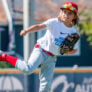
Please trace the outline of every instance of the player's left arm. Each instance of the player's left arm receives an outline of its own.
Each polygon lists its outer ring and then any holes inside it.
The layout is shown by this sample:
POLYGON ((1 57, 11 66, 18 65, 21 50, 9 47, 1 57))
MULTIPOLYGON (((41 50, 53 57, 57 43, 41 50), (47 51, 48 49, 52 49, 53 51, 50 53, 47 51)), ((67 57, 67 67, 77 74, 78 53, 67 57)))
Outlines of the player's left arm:
MULTIPOLYGON (((70 51, 64 54, 75 54, 76 53, 78 48, 77 47, 79 40, 78 40, 75 45, 72 51, 70 51)), ((78 32, 77 34, 79 34, 78 32)))
POLYGON ((64 53, 68 55, 71 54, 75 54, 77 51, 77 49, 72 49, 74 50, 64 53))
POLYGON ((74 33, 72 34, 67 36, 64 41, 63 41, 61 45, 60 50, 61 55, 64 54, 75 54, 77 51, 77 49, 75 49, 75 45, 77 44, 80 37, 78 33, 74 33))

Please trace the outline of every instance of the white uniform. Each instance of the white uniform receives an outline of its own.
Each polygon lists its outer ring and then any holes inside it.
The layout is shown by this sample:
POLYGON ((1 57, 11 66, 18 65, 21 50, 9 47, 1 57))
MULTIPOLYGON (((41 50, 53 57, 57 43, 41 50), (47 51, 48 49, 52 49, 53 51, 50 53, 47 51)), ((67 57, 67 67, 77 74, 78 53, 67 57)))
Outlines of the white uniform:
POLYGON ((61 22, 56 18, 52 18, 54 19, 50 19, 43 23, 47 26, 47 30, 45 35, 36 42, 39 43, 41 47, 47 51, 48 51, 54 54, 55 55, 59 55, 60 53, 59 49, 61 48, 59 48, 62 42, 66 36, 72 34, 72 33, 76 33, 77 32, 75 28, 73 27, 66 27, 63 22, 61 22))
POLYGON ((57 18, 54 18, 49 20, 43 23, 46 24, 47 28, 46 34, 36 42, 39 44, 40 44, 41 47, 37 48, 35 47, 28 60, 28 64, 27 64, 21 60, 17 60, 16 67, 17 68, 24 72, 29 72, 27 73, 31 72, 30 73, 34 72, 36 68, 40 65, 41 65, 41 69, 39 77, 40 79, 40 85, 39 92, 52 92, 50 91, 51 89, 51 85, 53 77, 53 74, 55 67, 57 56, 55 55, 59 55, 60 53, 59 54, 59 49, 60 45, 64 39, 68 34, 76 33, 76 29, 73 27, 69 28, 65 26, 62 22, 59 22, 57 18), (43 49, 50 52, 54 54, 55 56, 51 56, 44 52, 43 52, 42 48, 43 49))

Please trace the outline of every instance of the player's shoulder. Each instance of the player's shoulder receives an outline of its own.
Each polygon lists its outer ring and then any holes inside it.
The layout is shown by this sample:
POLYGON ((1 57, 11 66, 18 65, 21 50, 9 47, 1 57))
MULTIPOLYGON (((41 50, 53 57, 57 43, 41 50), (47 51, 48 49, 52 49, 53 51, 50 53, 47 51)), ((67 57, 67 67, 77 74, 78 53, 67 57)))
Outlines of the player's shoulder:
POLYGON ((78 33, 79 35, 79 33, 78 29, 74 26, 73 25, 72 29, 74 33, 78 33))
POLYGON ((46 21, 53 22, 57 22, 59 20, 56 18, 51 18, 46 21))
POLYGON ((74 27, 73 25, 72 30, 76 30, 75 31, 77 30, 75 26, 74 27))

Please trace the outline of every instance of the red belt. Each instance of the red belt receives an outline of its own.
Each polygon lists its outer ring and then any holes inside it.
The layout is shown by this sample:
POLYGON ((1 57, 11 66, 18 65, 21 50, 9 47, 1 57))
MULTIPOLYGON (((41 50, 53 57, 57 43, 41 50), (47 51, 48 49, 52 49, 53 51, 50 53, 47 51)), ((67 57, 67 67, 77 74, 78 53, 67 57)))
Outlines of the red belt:
MULTIPOLYGON (((47 51, 43 49, 41 50, 51 56, 56 56, 50 52, 47 51)), ((41 45, 37 44, 36 43, 35 48, 39 48, 40 46, 41 45)))

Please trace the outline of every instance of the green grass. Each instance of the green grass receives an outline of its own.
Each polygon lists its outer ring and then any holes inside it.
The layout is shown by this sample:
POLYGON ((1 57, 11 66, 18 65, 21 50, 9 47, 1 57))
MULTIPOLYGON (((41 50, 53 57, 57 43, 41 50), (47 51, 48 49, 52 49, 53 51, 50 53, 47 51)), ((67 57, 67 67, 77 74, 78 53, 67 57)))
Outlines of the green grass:
POLYGON ((0 68, 13 68, 13 66, 7 62, 0 62, 0 68))

